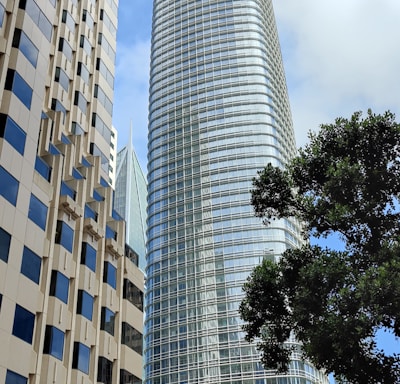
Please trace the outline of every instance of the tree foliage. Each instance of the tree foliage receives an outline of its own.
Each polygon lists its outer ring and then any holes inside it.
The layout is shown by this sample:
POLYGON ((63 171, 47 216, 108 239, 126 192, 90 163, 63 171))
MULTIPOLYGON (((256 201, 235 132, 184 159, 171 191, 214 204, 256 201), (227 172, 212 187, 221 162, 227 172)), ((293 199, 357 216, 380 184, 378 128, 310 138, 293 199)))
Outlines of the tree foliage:
POLYGON ((378 383, 391 384, 400 382, 400 354, 390 355, 379 349, 376 343, 376 332, 383 329, 400 338, 400 217, 399 208, 400 180, 400 126, 389 111, 377 116, 370 111, 365 119, 359 111, 349 119, 337 118, 334 124, 322 125, 320 131, 309 135, 310 141, 284 170, 269 165, 253 180, 252 201, 255 213, 267 226, 272 220, 294 216, 304 223, 304 239, 324 237, 333 234, 339 235, 345 248, 341 251, 306 244, 298 249, 287 249, 277 264, 267 260, 255 268, 244 287, 245 296, 239 309, 248 341, 258 340, 263 365, 281 372, 287 371, 293 347, 287 341, 292 333, 303 346, 303 356, 319 367, 350 383, 378 383))

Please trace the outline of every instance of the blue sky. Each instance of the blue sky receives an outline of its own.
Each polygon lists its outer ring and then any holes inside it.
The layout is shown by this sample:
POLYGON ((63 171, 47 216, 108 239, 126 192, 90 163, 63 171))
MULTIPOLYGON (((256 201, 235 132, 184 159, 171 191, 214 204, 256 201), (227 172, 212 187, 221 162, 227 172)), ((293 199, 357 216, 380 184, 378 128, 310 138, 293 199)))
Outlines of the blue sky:
MULTIPOLYGON (((332 123, 337 116, 349 117, 354 111, 372 109, 376 114, 389 110, 395 113, 400 122, 400 36, 398 24, 400 17, 400 0, 276 0, 274 6, 287 80, 297 144, 302 147, 307 141, 307 131, 316 131, 321 123, 332 123)), ((113 122, 118 131, 118 148, 127 144, 131 121, 133 128, 133 144, 144 171, 146 167, 147 139, 147 110, 152 0, 120 0, 113 122)), ((400 353, 400 343, 387 335, 378 341, 387 351, 400 353)))
MULTIPOLYGON (((354 111, 372 109, 376 114, 389 109, 400 118, 400 49, 400 35, 398 25, 400 17, 400 0, 395 0, 276 0, 274 5, 284 62, 297 142, 299 146, 306 144, 308 130, 317 130, 321 123, 331 123, 338 116, 349 117, 354 111)), ((120 0, 114 106, 114 123, 119 133, 119 148, 128 142, 130 121, 133 126, 133 143, 139 157, 142 167, 146 167, 148 85, 152 0, 120 0)))

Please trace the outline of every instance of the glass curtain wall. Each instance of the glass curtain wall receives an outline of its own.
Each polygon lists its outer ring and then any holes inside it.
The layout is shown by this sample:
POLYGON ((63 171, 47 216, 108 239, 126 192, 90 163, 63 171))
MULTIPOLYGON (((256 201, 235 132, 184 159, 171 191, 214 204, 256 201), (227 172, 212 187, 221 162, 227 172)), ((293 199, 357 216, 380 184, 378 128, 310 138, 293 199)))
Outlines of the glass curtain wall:
POLYGON ((282 220, 267 228, 253 215, 250 199, 251 179, 268 163, 282 167, 295 152, 295 145, 286 85, 271 0, 155 0, 153 12, 149 121, 147 284, 145 334, 145 384, 197 383, 274 384, 326 383, 326 378, 296 355, 289 375, 279 377, 262 369, 256 349, 245 341, 237 310, 242 298, 242 286, 251 271, 264 257, 275 258, 288 248, 300 244, 299 228, 296 223, 282 220))

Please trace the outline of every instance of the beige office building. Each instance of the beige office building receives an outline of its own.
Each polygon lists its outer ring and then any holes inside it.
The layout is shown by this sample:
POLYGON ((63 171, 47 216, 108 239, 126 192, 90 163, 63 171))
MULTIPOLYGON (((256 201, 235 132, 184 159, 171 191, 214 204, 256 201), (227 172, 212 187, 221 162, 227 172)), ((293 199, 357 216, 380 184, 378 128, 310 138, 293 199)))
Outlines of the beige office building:
POLYGON ((35 383, 141 383, 142 372, 143 296, 143 274, 126 254, 125 241, 125 223, 113 209, 113 192, 109 176, 115 53, 116 49, 117 4, 114 0, 0 0, 0 383, 10 384, 35 383))

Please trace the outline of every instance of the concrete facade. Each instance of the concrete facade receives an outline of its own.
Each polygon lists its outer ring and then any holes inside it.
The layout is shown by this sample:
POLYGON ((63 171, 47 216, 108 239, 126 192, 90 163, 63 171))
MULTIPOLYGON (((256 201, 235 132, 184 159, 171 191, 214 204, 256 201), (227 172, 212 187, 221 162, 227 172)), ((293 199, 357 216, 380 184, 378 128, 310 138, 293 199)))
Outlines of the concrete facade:
POLYGON ((118 3, 112 0, 0 0, 0 346, 0 383, 140 383, 142 375, 143 298, 144 284, 143 274, 125 255, 125 223, 113 209, 113 190, 109 182, 109 166, 112 138, 112 108, 118 3))

